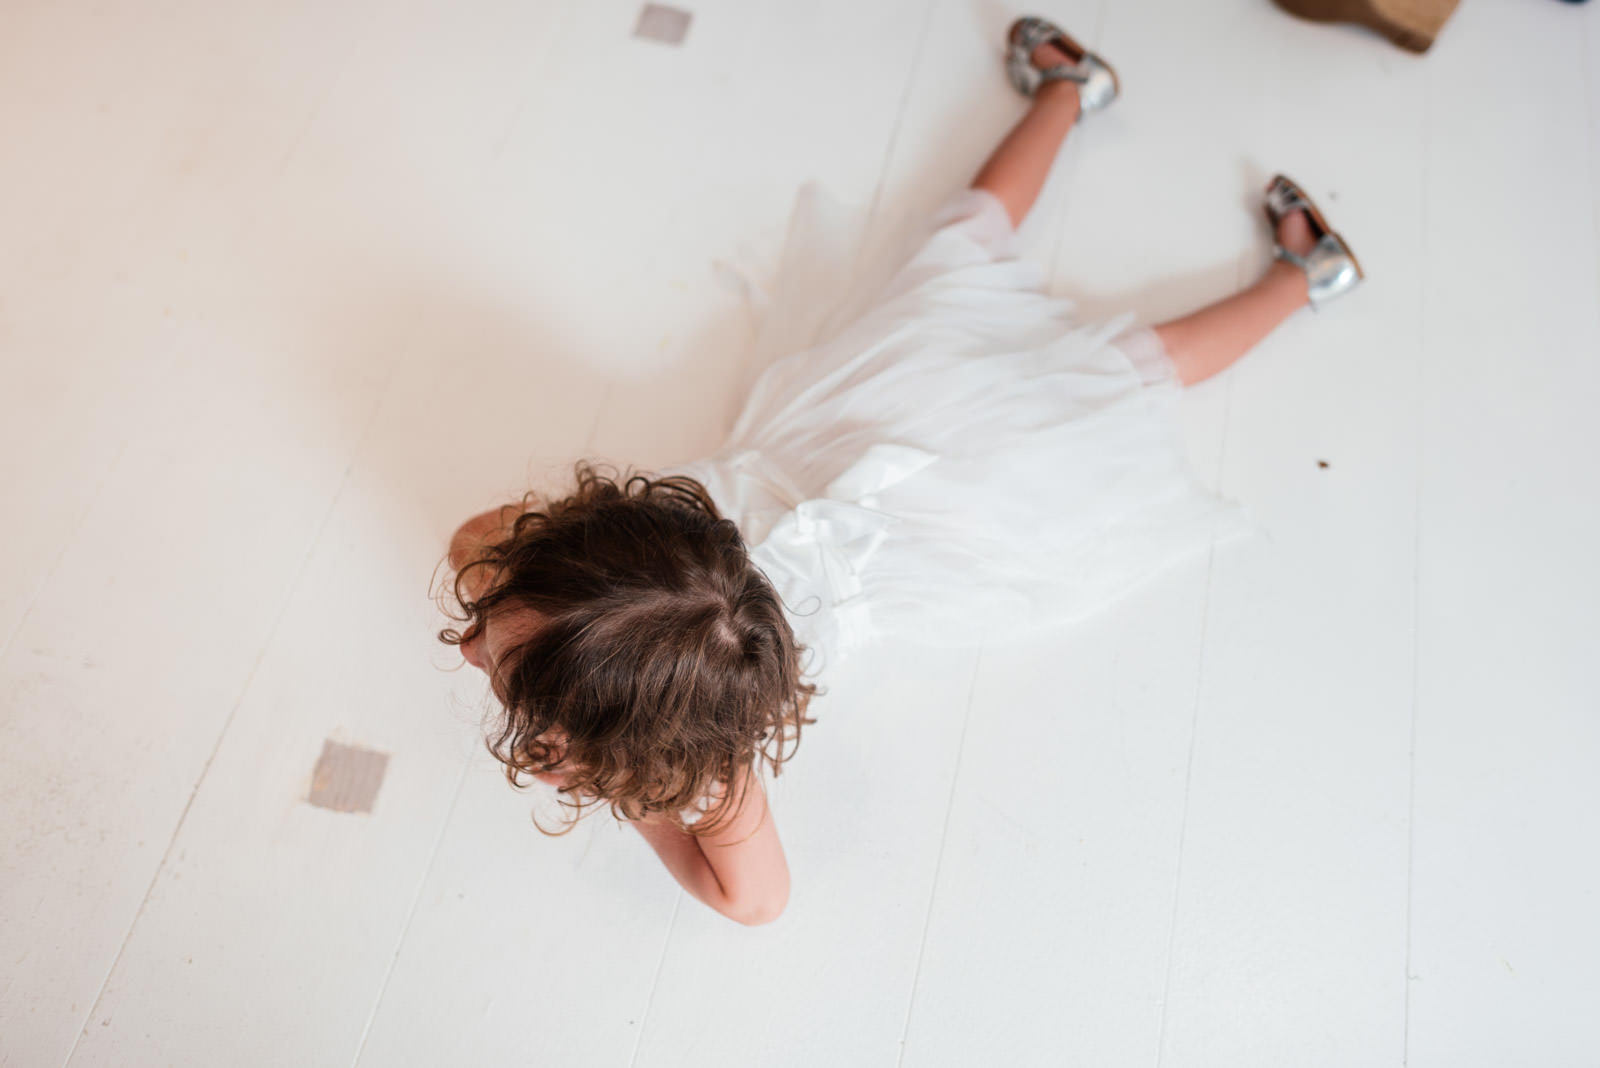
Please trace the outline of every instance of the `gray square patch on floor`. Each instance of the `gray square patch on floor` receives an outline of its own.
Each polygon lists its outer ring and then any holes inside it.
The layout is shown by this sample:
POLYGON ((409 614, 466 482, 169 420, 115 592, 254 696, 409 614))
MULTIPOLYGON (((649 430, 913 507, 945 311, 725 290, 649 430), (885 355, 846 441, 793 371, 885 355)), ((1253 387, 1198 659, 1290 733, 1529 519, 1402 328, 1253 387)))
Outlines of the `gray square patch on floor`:
POLYGON ((341 744, 325 739, 324 747, 315 766, 309 800, 312 805, 340 812, 371 812, 387 766, 388 754, 341 744))
POLYGON ((675 45, 680 44, 685 38, 692 16, 690 12, 658 4, 646 4, 641 11, 638 23, 634 32, 635 36, 675 45))

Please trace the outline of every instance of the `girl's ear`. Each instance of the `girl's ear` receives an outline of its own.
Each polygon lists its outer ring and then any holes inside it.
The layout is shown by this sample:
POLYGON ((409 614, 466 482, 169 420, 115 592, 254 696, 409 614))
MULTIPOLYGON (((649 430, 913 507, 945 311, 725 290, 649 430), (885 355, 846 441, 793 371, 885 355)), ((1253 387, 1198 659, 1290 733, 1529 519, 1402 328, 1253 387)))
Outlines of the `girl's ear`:
MULTIPOLYGON (((540 733, 534 740, 538 743, 551 747, 551 762, 558 765, 563 763, 566 759, 568 736, 565 731, 558 727, 552 727, 540 733)), ((554 772, 549 774, 566 774, 554 772)))
POLYGON ((539 734, 535 739, 541 743, 555 747, 564 752, 569 740, 569 736, 565 730, 558 726, 552 726, 539 734))
POLYGON ((511 532, 512 526, 525 509, 519 505, 506 505, 472 517, 462 524, 453 534, 450 542, 449 557, 450 566, 458 571, 480 555, 485 547, 496 544, 511 532))

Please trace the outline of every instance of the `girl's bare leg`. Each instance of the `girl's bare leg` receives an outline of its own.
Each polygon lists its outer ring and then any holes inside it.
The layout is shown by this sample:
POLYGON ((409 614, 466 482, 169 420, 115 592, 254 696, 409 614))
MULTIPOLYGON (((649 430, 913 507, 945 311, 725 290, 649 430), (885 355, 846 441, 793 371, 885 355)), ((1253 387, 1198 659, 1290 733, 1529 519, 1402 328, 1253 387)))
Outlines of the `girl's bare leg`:
MULTIPOLYGON (((1245 290, 1184 317, 1154 327, 1185 386, 1207 378, 1233 364, 1308 300, 1306 276, 1298 267, 1276 260, 1261 279, 1245 290)), ((989 191, 1002 201, 1014 226, 1020 223, 1038 198, 1061 145, 1080 115, 1078 90, 1072 82, 1058 81, 1041 84, 1027 112, 984 163, 971 186, 989 191)), ((1287 216, 1279 227, 1278 243, 1303 256, 1314 244, 1310 227, 1302 213, 1287 216)), ((1072 60, 1053 43, 1038 47, 1029 60, 1041 68, 1072 60)))
MULTIPOLYGON (((1298 267, 1276 260, 1258 282, 1243 291, 1175 320, 1154 327, 1183 384, 1188 385, 1210 377, 1234 363, 1298 309, 1308 304, 1307 277, 1298 267)), ((1313 247, 1313 234, 1303 212, 1284 217, 1278 232, 1278 242, 1298 255, 1304 255, 1313 247)))
MULTIPOLYGON (((1080 106, 1077 86, 1071 82, 1055 81, 1040 85, 1028 111, 993 152, 973 180, 972 186, 992 193, 1002 201, 1014 226, 1020 223, 1035 202, 1064 139, 1079 117, 1080 106)), ((1035 66, 1042 68, 1070 61, 1070 57, 1054 44, 1045 44, 1036 49, 1030 58, 1035 66)))

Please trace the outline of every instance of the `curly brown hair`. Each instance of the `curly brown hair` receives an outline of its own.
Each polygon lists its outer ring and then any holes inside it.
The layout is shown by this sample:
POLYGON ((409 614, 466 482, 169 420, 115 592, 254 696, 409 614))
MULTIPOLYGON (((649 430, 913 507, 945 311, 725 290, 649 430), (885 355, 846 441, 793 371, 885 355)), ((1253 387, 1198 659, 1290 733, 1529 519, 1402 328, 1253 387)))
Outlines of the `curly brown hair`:
POLYGON ((684 829, 703 834, 721 827, 741 805, 745 770, 758 761, 775 773, 793 755, 815 686, 802 679, 801 653, 777 592, 750 559, 735 523, 721 516, 704 486, 691 478, 626 475, 580 462, 573 494, 542 505, 530 496, 508 531, 459 568, 445 609, 461 626, 440 631, 440 641, 458 646, 475 638, 489 618, 521 610, 537 613, 537 626, 499 660, 493 681, 505 713, 486 742, 515 788, 540 773, 563 772, 562 803, 572 814, 562 834, 592 805, 607 801, 615 815, 632 820, 666 815, 683 826, 680 813, 699 806, 705 815, 684 829))

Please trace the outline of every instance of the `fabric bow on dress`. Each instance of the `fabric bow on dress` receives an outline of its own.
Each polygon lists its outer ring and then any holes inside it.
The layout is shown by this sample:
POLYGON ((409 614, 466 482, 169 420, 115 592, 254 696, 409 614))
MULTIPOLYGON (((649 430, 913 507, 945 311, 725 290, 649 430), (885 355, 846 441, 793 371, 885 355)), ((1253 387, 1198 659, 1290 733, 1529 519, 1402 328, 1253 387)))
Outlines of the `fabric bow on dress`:
POLYGON ((828 618, 842 640, 863 635, 868 624, 867 603, 861 596, 863 571, 899 520, 878 508, 878 494, 926 469, 939 458, 934 453, 904 445, 880 443, 867 448, 858 460, 826 486, 821 496, 807 498, 780 469, 759 451, 747 450, 730 458, 735 470, 756 481, 786 508, 751 549, 753 558, 778 587, 790 610, 801 617, 814 612, 828 618))

